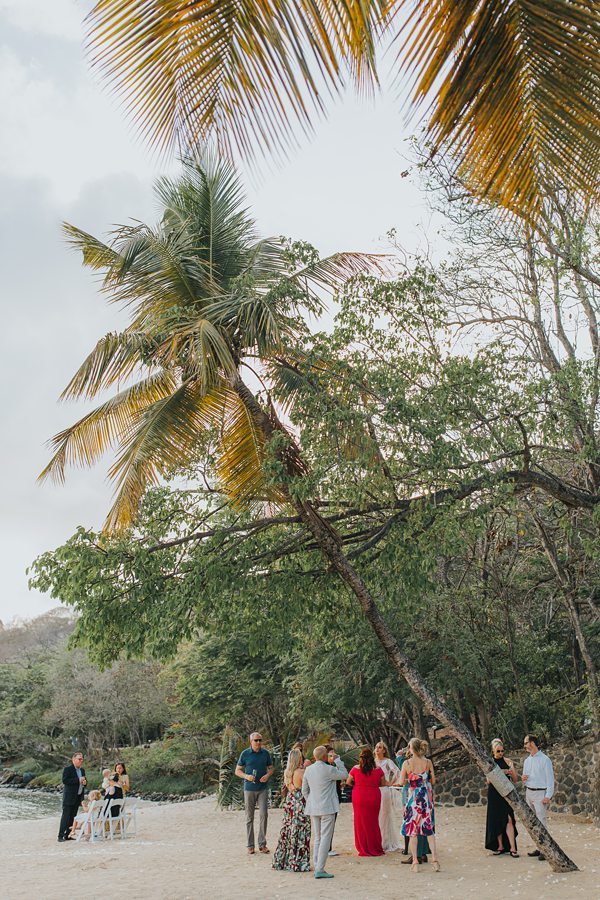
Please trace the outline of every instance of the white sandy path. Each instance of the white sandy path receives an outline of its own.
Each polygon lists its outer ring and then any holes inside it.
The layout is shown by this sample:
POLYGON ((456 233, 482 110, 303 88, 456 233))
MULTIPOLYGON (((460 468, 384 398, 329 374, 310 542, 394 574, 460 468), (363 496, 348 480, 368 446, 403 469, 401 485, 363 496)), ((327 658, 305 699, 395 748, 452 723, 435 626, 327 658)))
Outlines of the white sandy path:
MULTIPOLYGON (((272 856, 248 856, 244 849, 244 813, 216 811, 213 798, 170 805, 145 805, 139 812, 138 837, 99 844, 59 844, 56 840, 58 819, 0 822, 0 895, 3 900, 67 900, 94 898, 141 900, 272 900, 277 898, 379 900, 427 900, 471 897, 486 900, 520 897, 524 900, 570 900, 574 898, 600 900, 600 830, 567 816, 553 816, 551 823, 553 833, 582 870, 570 875, 554 875, 547 864, 525 856, 532 846, 527 835, 520 842, 521 859, 493 858, 481 847, 486 810, 478 808, 436 810, 442 871, 434 874, 431 865, 421 866, 418 875, 399 863, 405 858, 398 853, 376 859, 359 859, 353 852, 351 805, 343 804, 333 843, 342 855, 329 861, 328 868, 336 878, 318 883, 311 874, 282 873, 271 870, 272 856)), ((280 810, 271 810, 269 818, 269 842, 274 850, 281 820, 280 810)))

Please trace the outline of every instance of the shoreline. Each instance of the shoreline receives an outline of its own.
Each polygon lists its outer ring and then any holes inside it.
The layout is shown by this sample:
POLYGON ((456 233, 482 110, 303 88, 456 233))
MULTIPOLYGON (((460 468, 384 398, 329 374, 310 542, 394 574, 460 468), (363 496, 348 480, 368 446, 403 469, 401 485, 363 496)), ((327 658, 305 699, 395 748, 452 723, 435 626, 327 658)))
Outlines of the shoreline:
MULTIPOLYGON (((132 791, 127 795, 132 798, 148 802, 159 802, 178 803, 203 799, 214 795, 204 791, 183 795, 177 794, 166 794, 159 792, 140 792, 132 791)), ((63 786, 55 786, 43 785, 30 787, 29 784, 17 784, 9 783, 0 785, 0 790, 24 791, 28 794, 39 794, 59 796, 63 793, 63 786)))

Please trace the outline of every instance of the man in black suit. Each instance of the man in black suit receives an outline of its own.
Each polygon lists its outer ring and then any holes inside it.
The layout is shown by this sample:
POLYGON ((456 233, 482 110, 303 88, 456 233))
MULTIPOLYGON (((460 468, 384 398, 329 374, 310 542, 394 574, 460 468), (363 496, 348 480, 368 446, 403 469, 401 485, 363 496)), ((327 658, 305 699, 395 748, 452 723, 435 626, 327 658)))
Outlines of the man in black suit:
POLYGON ((83 797, 87 783, 84 770, 82 766, 83 760, 83 754, 77 751, 72 758, 72 763, 63 769, 62 781, 64 786, 63 797, 62 815, 59 828, 58 841, 63 842, 70 839, 69 834, 76 814, 83 797))

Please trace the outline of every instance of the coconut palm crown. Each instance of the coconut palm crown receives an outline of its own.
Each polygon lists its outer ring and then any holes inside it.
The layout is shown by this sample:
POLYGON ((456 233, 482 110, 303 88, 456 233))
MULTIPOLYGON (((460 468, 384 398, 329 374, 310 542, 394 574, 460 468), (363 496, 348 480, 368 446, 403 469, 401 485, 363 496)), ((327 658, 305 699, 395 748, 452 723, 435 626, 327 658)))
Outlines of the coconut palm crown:
POLYGON ((103 336, 64 389, 61 399, 90 399, 116 386, 118 392, 50 441, 55 454, 39 477, 64 481, 66 465, 91 465, 110 447, 118 452, 109 474, 116 486, 116 496, 106 522, 108 531, 131 525, 145 489, 166 474, 195 460, 201 433, 217 428, 219 437, 218 471, 223 487, 235 504, 282 499, 266 481, 263 468, 267 435, 243 397, 248 396, 241 374, 242 368, 289 352, 305 328, 300 311, 319 312, 323 289, 331 290, 366 268, 378 265, 376 257, 344 252, 322 260, 304 244, 299 253, 284 239, 260 239, 247 208, 240 180, 231 163, 218 159, 213 153, 197 151, 184 158, 181 178, 158 180, 156 190, 163 212, 157 227, 139 224, 118 227, 107 244, 71 225, 63 226, 71 244, 83 253, 84 264, 103 273, 102 287, 112 300, 127 308, 131 320, 124 331, 103 336))

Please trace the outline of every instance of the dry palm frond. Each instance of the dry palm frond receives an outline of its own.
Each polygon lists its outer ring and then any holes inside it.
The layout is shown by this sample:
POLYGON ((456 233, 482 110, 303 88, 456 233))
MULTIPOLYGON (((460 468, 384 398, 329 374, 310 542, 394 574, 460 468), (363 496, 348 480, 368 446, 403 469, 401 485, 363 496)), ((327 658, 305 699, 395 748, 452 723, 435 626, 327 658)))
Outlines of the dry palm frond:
POLYGON ((145 136, 154 144, 163 147, 183 132, 194 139, 215 135, 220 150, 237 149, 250 158, 254 151, 252 137, 266 150, 288 146, 291 136, 289 117, 308 131, 314 111, 322 110, 322 90, 338 91, 347 72, 363 90, 375 83, 375 39, 386 5, 380 0, 345 0, 335 3, 316 3, 311 0, 186 0, 98 0, 89 16, 89 50, 111 82, 115 81, 141 124, 145 136))
POLYGON ((176 386, 172 374, 168 372, 161 372, 118 393, 74 424, 55 436, 50 443, 55 452, 52 458, 39 477, 41 481, 49 477, 58 482, 64 482, 65 466, 70 465, 90 466, 95 463, 106 450, 119 444, 123 439, 139 422, 144 411, 170 397, 176 386))
POLYGON ((395 6, 409 12, 404 27, 404 64, 416 74, 416 102, 432 99, 428 128, 434 150, 446 149, 455 163, 459 175, 476 195, 483 196, 530 220, 539 216, 546 191, 557 183, 589 196, 597 193, 600 171, 600 4, 590 0, 398 0, 395 6))
POLYGON ((315 116, 325 109, 325 97, 341 88, 347 71, 362 88, 377 83, 375 48, 380 36, 395 29, 404 37, 400 63, 416 77, 415 106, 430 100, 429 136, 433 152, 447 151, 470 190, 530 220, 538 216, 546 189, 563 185, 590 198, 598 194, 600 161, 600 4, 592 0, 326 0, 317 4, 310 0, 160 0, 98 0, 88 18, 90 52, 113 86, 125 96, 127 105, 146 138, 159 147, 214 137, 219 150, 254 158, 257 149, 271 153, 287 149, 297 132, 310 132, 315 116))
POLYGON ((226 389, 221 385, 206 393, 199 382, 191 380, 182 384, 168 396, 158 400, 144 409, 131 424, 129 431, 120 442, 120 453, 108 474, 117 486, 116 498, 104 525, 109 531, 119 530, 132 524, 144 493, 149 486, 158 483, 160 477, 180 467, 190 464, 195 458, 198 448, 199 437, 205 430, 213 427, 221 421, 227 397, 226 389))
POLYGON ((267 485, 264 467, 266 456, 266 436, 260 425, 239 396, 232 392, 228 395, 220 442, 221 451, 217 464, 219 478, 233 505, 241 508, 266 501, 283 502, 283 497, 267 485))

